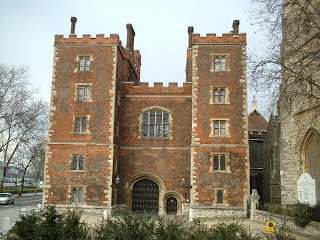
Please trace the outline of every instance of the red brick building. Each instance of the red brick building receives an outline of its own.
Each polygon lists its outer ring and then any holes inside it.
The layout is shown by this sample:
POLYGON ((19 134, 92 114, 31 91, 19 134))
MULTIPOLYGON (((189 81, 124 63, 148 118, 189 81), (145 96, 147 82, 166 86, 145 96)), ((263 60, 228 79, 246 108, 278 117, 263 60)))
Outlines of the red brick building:
POLYGON ((44 203, 60 206, 78 205, 86 208, 111 210, 124 205, 134 211, 152 211, 162 214, 166 212, 179 214, 188 212, 189 204, 195 216, 209 214, 210 209, 238 210, 242 211, 249 195, 249 162, 246 87, 246 34, 239 34, 239 21, 234 21, 232 32, 218 37, 214 34, 209 34, 205 37, 193 33, 193 27, 188 27, 189 41, 187 53, 186 81, 181 88, 175 83, 169 83, 169 87, 164 87, 162 83, 155 83, 153 88, 146 83, 140 83, 141 56, 138 50, 134 50, 134 31, 131 24, 127 24, 127 45, 123 46, 118 35, 110 35, 109 39, 102 35, 98 35, 94 38, 87 34, 79 38, 74 33, 76 18, 72 18, 72 28, 70 38, 65 38, 61 35, 56 35, 55 42, 48 148, 45 169, 44 203))

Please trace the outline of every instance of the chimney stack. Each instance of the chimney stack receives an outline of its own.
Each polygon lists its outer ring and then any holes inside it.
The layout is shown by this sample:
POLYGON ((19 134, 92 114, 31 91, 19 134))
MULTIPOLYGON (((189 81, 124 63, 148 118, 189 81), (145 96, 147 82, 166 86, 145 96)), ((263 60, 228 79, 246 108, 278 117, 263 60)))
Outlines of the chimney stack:
POLYGON ((71 17, 71 34, 75 34, 75 27, 77 20, 77 18, 75 17, 71 17))
POLYGON ((233 23, 232 28, 233 26, 233 35, 237 35, 235 36, 239 35, 239 27, 240 21, 238 20, 234 20, 233 23))
POLYGON ((134 44, 134 39, 135 33, 133 28, 131 24, 127 24, 126 26, 127 30, 127 43, 126 48, 129 49, 132 54, 133 54, 134 44))
POLYGON ((188 48, 191 48, 192 46, 192 35, 194 31, 193 27, 191 26, 189 26, 188 29, 189 40, 189 44, 188 48))

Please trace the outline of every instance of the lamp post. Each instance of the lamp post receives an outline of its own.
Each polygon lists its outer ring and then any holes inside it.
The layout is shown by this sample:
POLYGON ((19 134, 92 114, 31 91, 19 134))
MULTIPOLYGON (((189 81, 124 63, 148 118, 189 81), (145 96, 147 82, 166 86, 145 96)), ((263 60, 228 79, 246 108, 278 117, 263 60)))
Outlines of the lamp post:
POLYGON ((116 188, 120 182, 120 178, 119 175, 117 175, 115 183, 111 184, 110 187, 112 188, 116 188))

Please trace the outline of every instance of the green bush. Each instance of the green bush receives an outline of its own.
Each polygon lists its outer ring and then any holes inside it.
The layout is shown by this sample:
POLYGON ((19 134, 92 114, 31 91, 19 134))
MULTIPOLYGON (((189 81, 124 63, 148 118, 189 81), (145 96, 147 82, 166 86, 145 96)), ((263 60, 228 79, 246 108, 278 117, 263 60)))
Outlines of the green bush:
MULTIPOLYGON (((167 219, 159 217, 156 218, 148 215, 134 215, 128 212, 122 212, 118 217, 103 219, 93 226, 88 225, 86 222, 81 221, 81 216, 82 212, 76 209, 70 210, 63 214, 57 212, 56 208, 52 206, 47 206, 38 213, 32 212, 25 217, 22 217, 21 220, 16 222, 10 233, 9 239, 34 240, 34 239, 49 240, 53 239, 58 240, 207 240, 211 239, 224 240, 255 240, 269 238, 261 233, 253 235, 243 224, 237 222, 227 223, 221 223, 209 227, 200 221, 196 220, 192 222, 184 221, 177 218, 171 219, 167 219)), ((295 239, 280 229, 275 235, 275 239, 288 240, 295 239)))

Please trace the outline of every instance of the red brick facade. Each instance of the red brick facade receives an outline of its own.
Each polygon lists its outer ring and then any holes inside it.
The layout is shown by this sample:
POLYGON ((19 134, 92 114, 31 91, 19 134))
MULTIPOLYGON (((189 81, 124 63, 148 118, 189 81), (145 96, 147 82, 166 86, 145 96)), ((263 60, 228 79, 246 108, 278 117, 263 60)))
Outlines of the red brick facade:
POLYGON ((139 51, 134 50, 134 31, 131 25, 127 25, 128 36, 126 49, 122 44, 117 34, 106 38, 102 35, 92 38, 88 35, 78 38, 73 34, 66 38, 60 35, 55 36, 55 49, 48 145, 45 174, 44 204, 81 205, 85 207, 112 209, 116 206, 126 205, 130 209, 141 200, 133 200, 133 196, 138 196, 136 185, 140 180, 147 179, 156 185, 155 203, 159 214, 168 211, 169 199, 176 201, 176 212, 182 213, 182 204, 190 201, 190 206, 201 206, 242 207, 249 191, 249 176, 248 127, 246 103, 246 34, 238 34, 238 26, 236 22, 234 33, 225 34, 221 37, 212 34, 202 37, 193 33, 193 28, 189 28, 189 45, 187 56, 186 82, 179 88, 176 83, 170 83, 168 87, 156 82, 152 88, 146 83, 140 83, 140 73, 141 57, 139 51), (81 165, 74 158, 79 160, 79 155, 84 159, 81 165))

